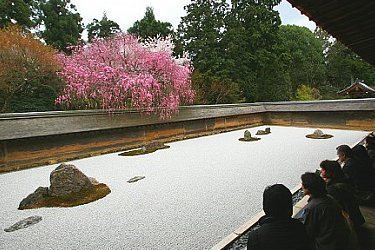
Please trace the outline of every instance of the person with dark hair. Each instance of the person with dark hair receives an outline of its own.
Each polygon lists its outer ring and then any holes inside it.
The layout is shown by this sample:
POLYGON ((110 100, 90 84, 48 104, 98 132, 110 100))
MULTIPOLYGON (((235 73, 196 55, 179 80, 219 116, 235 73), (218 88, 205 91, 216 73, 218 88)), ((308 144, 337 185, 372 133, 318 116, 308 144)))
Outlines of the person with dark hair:
POLYGON ((336 148, 337 152, 338 159, 341 164, 343 164, 342 168, 344 173, 350 182, 354 187, 355 189, 360 190, 366 189, 365 188, 363 184, 359 175, 359 168, 360 170, 359 164, 355 158, 354 160, 354 155, 352 149, 347 145, 341 145, 336 148))
POLYGON ((372 163, 372 161, 368 154, 368 153, 365 146, 363 145, 358 144, 352 148, 353 153, 355 158, 362 163, 367 167, 371 167, 372 163))
POLYGON ((325 160, 320 163, 320 169, 321 167, 320 173, 321 177, 326 181, 324 182, 336 183, 340 182, 344 183, 348 183, 347 177, 345 175, 340 165, 337 161, 325 160))
POLYGON ((343 210, 347 213, 355 228, 357 228, 365 222, 365 220, 359 208, 358 202, 356 198, 354 193, 353 188, 347 181, 345 175, 342 170, 341 167, 337 161, 324 160, 320 163, 321 171, 321 176, 326 183, 326 187, 327 193, 337 201, 343 210))
POLYGON ((372 161, 368 154, 367 150, 366 150, 365 146, 357 144, 357 145, 352 148, 353 154, 355 159, 358 161, 360 169, 359 171, 359 175, 364 186, 365 186, 366 190, 372 190, 375 186, 375 170, 372 166, 372 161))
POLYGON ((274 184, 276 185, 269 186, 264 190, 263 197, 263 208, 265 215, 259 219, 258 224, 260 227, 250 232, 248 236, 247 250, 274 250, 276 249, 281 250, 306 250, 311 249, 305 229, 302 223, 296 219, 291 218, 293 209, 292 200, 292 195, 288 188, 281 184, 274 184))
POLYGON ((310 195, 308 203, 304 209, 302 218, 304 222, 307 234, 317 250, 342 250, 353 249, 349 240, 350 232, 346 224, 345 219, 342 214, 341 209, 337 202, 333 199, 327 196, 324 180, 317 174, 307 172, 301 176, 302 184, 302 189, 305 195, 310 195))

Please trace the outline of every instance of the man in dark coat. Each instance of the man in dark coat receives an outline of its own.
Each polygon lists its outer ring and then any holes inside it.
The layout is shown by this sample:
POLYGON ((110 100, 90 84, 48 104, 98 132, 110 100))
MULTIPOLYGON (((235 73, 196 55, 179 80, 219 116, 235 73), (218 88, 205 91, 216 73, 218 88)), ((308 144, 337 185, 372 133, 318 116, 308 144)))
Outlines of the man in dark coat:
POLYGON ((374 185, 373 180, 373 175, 372 170, 370 166, 366 166, 366 164, 361 163, 357 158, 356 160, 353 150, 347 145, 341 145, 336 148, 340 163, 341 162, 344 164, 342 168, 344 173, 350 181, 353 186, 359 191, 371 191, 374 185))
POLYGON ((302 182, 302 189, 305 194, 310 196, 307 206, 304 208, 303 219, 307 233, 316 250, 346 250, 353 249, 350 241, 350 232, 347 227, 346 222, 342 214, 342 210, 336 201, 326 195, 325 181, 320 176, 314 173, 306 173, 301 176, 302 182))
POLYGON ((281 184, 276 184, 266 188, 263 194, 263 208, 265 215, 258 222, 259 228, 249 233, 247 248, 249 250, 309 250, 310 247, 305 229, 303 225, 300 221, 291 218, 292 212, 292 195, 288 188, 281 184))

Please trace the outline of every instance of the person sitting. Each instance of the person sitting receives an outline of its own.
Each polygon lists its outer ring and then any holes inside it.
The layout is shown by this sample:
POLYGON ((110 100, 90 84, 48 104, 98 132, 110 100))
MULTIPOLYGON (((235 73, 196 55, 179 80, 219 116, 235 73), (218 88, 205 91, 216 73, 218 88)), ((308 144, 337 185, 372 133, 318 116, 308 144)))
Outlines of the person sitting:
POLYGON ((350 182, 354 187, 357 191, 360 190, 366 190, 366 185, 362 181, 361 175, 362 177, 364 173, 360 173, 360 168, 359 163, 355 158, 354 160, 354 155, 352 149, 347 145, 341 145, 336 148, 339 162, 343 164, 342 168, 344 173, 350 182))
POLYGON ((306 250, 311 249, 309 244, 307 235, 304 227, 302 223, 296 219, 291 218, 292 212, 292 195, 288 188, 281 184, 274 184, 276 185, 269 186, 264 190, 263 197, 263 208, 265 215, 259 219, 258 224, 260 227, 249 233, 247 248, 249 250, 255 250, 259 249, 266 250, 306 250))
POLYGON ((353 153, 354 157, 359 163, 360 168, 361 170, 359 171, 363 172, 364 179, 362 181, 366 182, 367 187, 365 188, 370 189, 374 189, 375 187, 375 169, 373 169, 372 165, 373 163, 371 158, 370 158, 365 146, 357 144, 357 145, 352 148, 353 153))
POLYGON ((307 172, 301 176, 302 184, 302 189, 305 195, 309 195, 308 203, 304 209, 302 219, 305 225, 306 231, 316 250, 339 250, 353 249, 350 240, 350 231, 347 227, 345 219, 342 214, 342 211, 338 203, 333 199, 327 196, 325 184, 324 180, 317 174, 307 172))
POLYGON ((341 167, 337 161, 324 160, 320 164, 321 170, 320 174, 323 179, 326 183, 326 187, 327 193, 337 201, 341 207, 348 215, 353 224, 354 228, 358 229, 359 226, 366 222, 359 208, 358 202, 356 198, 354 193, 353 188, 348 182, 343 171, 342 171, 341 167))

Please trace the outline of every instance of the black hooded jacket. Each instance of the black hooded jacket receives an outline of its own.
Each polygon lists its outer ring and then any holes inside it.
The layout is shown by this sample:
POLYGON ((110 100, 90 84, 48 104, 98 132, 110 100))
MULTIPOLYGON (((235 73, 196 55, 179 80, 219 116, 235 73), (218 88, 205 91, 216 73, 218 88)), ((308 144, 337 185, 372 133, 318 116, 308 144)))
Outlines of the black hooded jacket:
POLYGON ((264 216, 258 220, 258 225, 261 227, 250 232, 247 245, 247 250, 307 250, 311 248, 308 242, 308 238, 303 224, 296 219, 288 218, 280 218, 264 216))

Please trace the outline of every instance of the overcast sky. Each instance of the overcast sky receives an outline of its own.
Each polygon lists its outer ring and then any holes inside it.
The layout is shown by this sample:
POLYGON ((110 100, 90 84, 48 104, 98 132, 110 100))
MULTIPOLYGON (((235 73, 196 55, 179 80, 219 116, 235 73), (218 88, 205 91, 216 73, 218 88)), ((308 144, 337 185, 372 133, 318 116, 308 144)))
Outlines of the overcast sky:
MULTIPOLYGON (((121 29, 125 31, 132 26, 135 21, 142 19, 148 6, 152 7, 157 20, 170 22, 176 29, 180 21, 180 18, 186 14, 183 8, 186 5, 190 3, 190 0, 107 0, 103 1, 83 0, 72 0, 71 2, 77 6, 77 9, 83 19, 84 24, 91 22, 95 18, 100 20, 103 15, 103 11, 107 13, 108 18, 118 23, 121 29)), ((293 8, 287 1, 283 0, 281 4, 276 9, 280 12, 281 18, 283 24, 293 24, 301 26, 305 26, 313 30, 315 27, 315 23, 309 21, 307 17, 301 14, 297 9, 293 8)))

